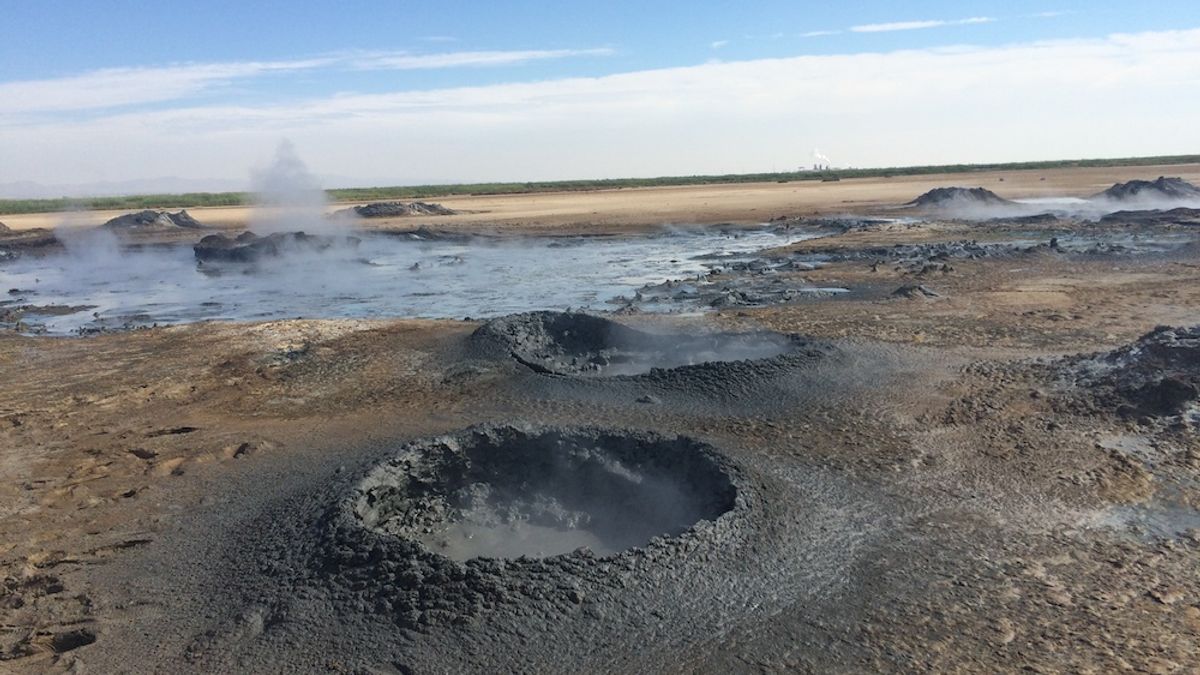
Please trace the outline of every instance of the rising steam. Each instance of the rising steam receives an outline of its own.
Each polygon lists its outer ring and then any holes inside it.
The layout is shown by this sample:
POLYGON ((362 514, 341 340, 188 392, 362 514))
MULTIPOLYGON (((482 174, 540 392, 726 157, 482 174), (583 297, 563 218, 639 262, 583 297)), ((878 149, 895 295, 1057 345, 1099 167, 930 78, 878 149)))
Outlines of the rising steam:
POLYGON ((268 166, 252 172, 252 183, 256 196, 256 211, 251 220, 252 229, 262 232, 274 232, 297 231, 329 233, 335 228, 333 222, 324 216, 328 200, 317 179, 299 157, 293 144, 286 139, 279 144, 272 162, 268 166))

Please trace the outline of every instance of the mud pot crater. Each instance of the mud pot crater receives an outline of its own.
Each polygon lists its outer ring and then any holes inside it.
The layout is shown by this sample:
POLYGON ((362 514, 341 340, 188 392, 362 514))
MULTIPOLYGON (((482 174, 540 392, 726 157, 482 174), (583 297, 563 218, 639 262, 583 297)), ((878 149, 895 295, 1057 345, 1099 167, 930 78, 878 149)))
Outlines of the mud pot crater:
POLYGON ((646 546, 657 538, 677 537, 702 521, 715 521, 735 506, 737 490, 714 456, 694 441, 592 431, 524 431, 511 427, 410 444, 363 479, 353 500, 353 512, 366 529, 421 543, 427 550, 461 562, 474 558, 542 558, 578 552, 603 557, 646 546))
POLYGON ((506 355, 539 374, 594 377, 633 377, 650 376, 668 371, 710 367, 722 364, 771 364, 794 357, 810 355, 813 343, 801 337, 765 331, 742 333, 649 333, 600 317, 581 313, 541 311, 504 316, 487 322, 473 333, 472 339, 476 345, 493 355, 506 355))
POLYGON ((676 576, 680 561, 703 550, 719 551, 745 534, 758 493, 740 468, 711 446, 689 438, 615 429, 535 427, 516 424, 474 427, 459 433, 405 443, 349 479, 327 517, 317 522, 316 541, 297 531, 286 547, 272 546, 273 569, 307 570, 287 587, 312 586, 348 615, 388 618, 399 627, 421 631, 428 626, 469 623, 476 617, 504 608, 537 606, 546 611, 574 607, 599 593, 611 593, 641 580, 676 576))

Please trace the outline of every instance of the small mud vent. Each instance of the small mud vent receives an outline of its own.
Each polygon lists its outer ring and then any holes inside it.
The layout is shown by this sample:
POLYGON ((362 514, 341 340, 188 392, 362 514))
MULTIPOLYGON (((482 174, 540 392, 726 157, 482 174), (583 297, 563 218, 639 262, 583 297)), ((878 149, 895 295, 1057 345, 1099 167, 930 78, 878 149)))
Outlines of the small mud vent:
POLYGON ((659 369, 670 369, 705 363, 764 360, 791 353, 801 346, 796 338, 771 332, 733 333, 661 334, 640 331, 610 320, 585 314, 544 311, 512 315, 492 320, 479 328, 472 337, 478 345, 494 350, 506 350, 510 356, 534 371, 548 374, 598 376, 640 375, 659 369))
POLYGON ((686 533, 707 520, 710 524, 735 507, 737 492, 722 458, 706 445, 686 438, 668 438, 647 434, 585 429, 528 430, 514 426, 471 430, 459 435, 411 443, 366 476, 351 499, 350 509, 368 530, 421 544, 427 550, 455 560, 542 558, 574 553, 606 557, 686 533))

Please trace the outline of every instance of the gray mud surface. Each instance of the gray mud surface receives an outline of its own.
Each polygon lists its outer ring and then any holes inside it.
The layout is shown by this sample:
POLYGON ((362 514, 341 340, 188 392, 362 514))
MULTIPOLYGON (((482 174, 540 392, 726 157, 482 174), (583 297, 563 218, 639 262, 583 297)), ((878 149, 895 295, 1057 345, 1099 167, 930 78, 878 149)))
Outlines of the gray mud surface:
POLYGON ((488 321, 472 335, 478 349, 495 354, 506 354, 537 373, 565 375, 616 376, 645 375, 653 371, 737 361, 767 360, 797 352, 805 346, 804 340, 763 331, 755 333, 650 333, 631 328, 612 320, 587 314, 544 311, 514 315, 488 321))
MULTIPOLYGON (((504 423, 416 440, 384 439, 365 447, 324 448, 286 462, 251 464, 248 475, 181 519, 179 533, 144 548, 135 563, 106 571, 106 583, 140 597, 170 598, 168 636, 109 626, 102 638, 147 651, 149 663, 181 653, 187 670, 307 669, 334 652, 345 667, 411 671, 514 670, 630 671, 692 661, 721 651, 719 637, 741 624, 790 608, 831 604, 870 542, 887 528, 894 498, 827 467, 752 452, 729 433, 712 433, 737 418, 705 413, 700 428, 688 421, 707 396, 710 376, 703 368, 675 368, 670 379, 547 377, 514 364, 516 378, 495 392, 509 410, 502 419, 564 420, 579 406, 599 406, 589 418, 614 426, 577 428, 504 423), (548 557, 478 557, 460 561, 437 553, 444 526, 479 518, 489 525, 525 521, 574 533, 588 532, 608 550, 573 550, 548 557), (650 407, 629 398, 632 385, 662 398, 650 407)), ((774 375, 831 402, 862 386, 852 379, 836 384, 813 359, 773 363, 774 375)), ((754 373, 743 382, 747 396, 772 390, 754 373)), ((741 369, 747 362, 714 365, 741 369)), ((116 665, 97 658, 96 667, 116 665)), ((477 352, 468 340, 465 355, 477 352)))

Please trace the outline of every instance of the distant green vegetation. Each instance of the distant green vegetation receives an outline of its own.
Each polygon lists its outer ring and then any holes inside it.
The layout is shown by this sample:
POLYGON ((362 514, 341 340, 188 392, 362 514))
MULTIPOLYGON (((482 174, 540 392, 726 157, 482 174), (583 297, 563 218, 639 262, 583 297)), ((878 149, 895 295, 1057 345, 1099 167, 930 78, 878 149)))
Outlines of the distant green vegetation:
MULTIPOLYGON (((353 202, 424 199, 452 196, 513 194, 541 192, 578 191, 667 186, 803 181, 997 171, 1057 169, 1075 167, 1103 167, 1163 165, 1200 163, 1200 154, 1149 157, 980 164, 967 164, 742 174, 675 176, 665 177, 406 186, 334 189, 326 191, 331 200, 353 202)), ((253 202, 253 195, 245 192, 125 196, 74 199, 70 198, 13 200, 0 199, 0 214, 40 213, 76 210, 135 210, 248 205, 253 202)))
POLYGON ((251 202, 253 196, 248 193, 236 192, 224 193, 189 193, 169 195, 149 195, 98 197, 75 199, 66 197, 50 199, 0 199, 0 213, 5 214, 38 213, 81 210, 126 210, 133 211, 149 209, 183 208, 244 205, 251 202))

